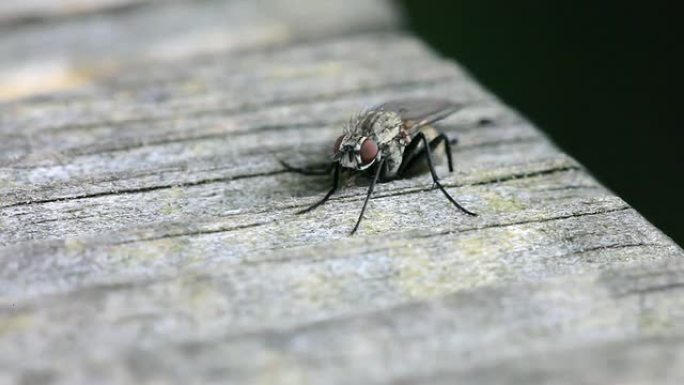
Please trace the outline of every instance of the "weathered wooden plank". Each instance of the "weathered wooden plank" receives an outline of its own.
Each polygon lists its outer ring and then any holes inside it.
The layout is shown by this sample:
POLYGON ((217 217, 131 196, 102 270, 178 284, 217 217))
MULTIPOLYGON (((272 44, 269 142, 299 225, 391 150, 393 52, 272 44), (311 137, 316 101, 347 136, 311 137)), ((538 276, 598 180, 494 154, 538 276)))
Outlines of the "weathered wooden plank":
MULTIPOLYGON (((64 57, 86 64, 88 75, 77 89, 5 102, 0 110, 0 383, 452 383, 457 381, 483 383, 680 383, 684 374, 682 249, 589 175, 580 164, 556 148, 534 126, 480 87, 456 64, 438 57, 413 37, 391 29, 397 22, 392 9, 384 2, 333 3, 314 1, 274 0, 260 1, 147 2, 113 13, 107 0, 84 12, 20 10, 0 18, 22 26, 0 36, 0 69, 64 57), (480 216, 467 218, 450 206, 425 175, 380 185, 357 236, 348 236, 365 194, 364 180, 347 180, 344 189, 319 210, 301 216, 293 213, 313 203, 329 186, 329 177, 306 177, 287 172, 277 161, 284 158, 303 165, 326 162, 328 149, 349 114, 363 106, 398 97, 441 96, 464 103, 464 108, 443 122, 444 131, 460 140, 455 149, 456 173, 438 170, 450 193, 480 216), (19 22, 21 11, 35 15, 34 23, 19 22), (79 44, 89 33, 94 40, 79 44)), ((0 98, 45 93, 51 86, 0 92, 0 98)), ((16 73, 9 70, 0 85, 16 84, 16 73)))
POLYGON ((155 0, 68 0, 64 1, 38 0, 7 0, 0 3, 0 27, 20 25, 24 23, 33 23, 47 21, 51 19, 82 15, 91 13, 120 12, 128 8, 154 1, 155 0))
MULTIPOLYGON (((114 4, 118 0, 102 0, 97 3, 89 3, 91 9, 117 9, 124 8, 125 12, 89 13, 74 17, 52 17, 52 15, 72 15, 80 13, 77 6, 86 2, 74 0, 78 5, 61 4, 53 8, 55 12, 44 6, 36 13, 36 0, 27 2, 26 8, 9 6, 6 21, 9 25, 0 36, 0 101, 46 92, 67 90, 91 84, 104 75, 116 75, 138 68, 130 64, 156 60, 159 67, 163 63, 189 57, 199 57, 216 52, 226 52, 265 48, 320 37, 352 33, 356 31, 389 29, 397 23, 397 14, 387 1, 366 2, 362 0, 350 0, 343 3, 308 0, 279 0, 257 1, 244 0, 156 1, 154 6, 138 6, 151 0, 119 0, 120 4, 114 4), (45 18, 45 22, 31 24, 12 29, 12 24, 24 18, 37 19, 45 18)), ((0 15, 0 28, 4 19, 0 15)))
MULTIPOLYGON (((304 382, 359 383, 403 380, 408 383, 434 382, 432 378, 471 380, 486 376, 484 372, 504 366, 501 376, 513 372, 543 373, 554 382, 562 383, 580 379, 605 378, 620 379, 626 373, 600 364, 606 361, 626 366, 643 365, 642 371, 625 370, 638 378, 647 373, 648 382, 663 378, 672 383, 682 376, 675 367, 681 358, 681 340, 661 338, 682 328, 681 263, 670 264, 577 275, 536 284, 514 284, 466 289, 433 301, 412 301, 396 306, 376 302, 371 295, 346 291, 347 305, 337 318, 315 312, 316 308, 329 312, 327 298, 339 305, 340 295, 319 288, 342 290, 311 271, 278 276, 294 280, 296 290, 277 289, 279 281, 267 286, 287 298, 300 295, 306 302, 284 314, 269 314, 264 306, 256 313, 248 300, 238 313, 227 298, 239 298, 245 275, 237 273, 233 279, 222 271, 219 276, 209 280, 185 277, 175 289, 168 283, 156 287, 128 285, 95 289, 67 299, 57 299, 49 306, 43 305, 15 312, 13 321, 19 328, 32 321, 50 331, 15 341, 19 346, 32 346, 32 363, 17 357, 11 364, 27 369, 39 363, 52 368, 55 359, 60 363, 51 374, 65 381, 76 381, 84 371, 94 371, 114 382, 125 382, 127 378, 181 382, 195 381, 226 382, 258 381, 264 376, 274 383, 287 383, 292 375, 304 382), (587 356, 599 361, 573 374, 553 357, 588 362, 587 356), (556 352, 549 358, 521 364, 522 357, 539 357, 544 352, 556 352), (303 316, 313 317, 303 325, 289 325, 287 320, 303 316), (627 345, 635 354, 643 343, 648 345, 640 354, 626 355, 617 351, 627 345), (253 320, 275 317, 273 328, 265 328, 253 320), (83 319, 86 327, 75 330, 63 325, 80 324, 73 319, 83 319), (59 358, 50 353, 56 345, 64 347, 59 358), (309 286, 314 286, 318 295, 310 297, 309 286), (654 348, 663 354, 648 355, 654 348), (662 312, 662 305, 675 311, 662 312), (54 319, 67 320, 55 326, 54 319), (572 375, 570 380, 557 374, 572 375)), ((366 272, 367 280, 381 285, 390 275, 401 290, 402 271, 366 272)), ((324 270, 339 283, 341 263, 324 270)), ((253 293, 261 300, 274 297, 268 293, 253 293)), ((545 382, 533 375, 520 381, 545 382)), ((271 310, 285 310, 279 301, 271 310)), ((412 271, 413 261, 403 266, 412 271)), ((359 276, 358 269, 350 275, 359 276)))

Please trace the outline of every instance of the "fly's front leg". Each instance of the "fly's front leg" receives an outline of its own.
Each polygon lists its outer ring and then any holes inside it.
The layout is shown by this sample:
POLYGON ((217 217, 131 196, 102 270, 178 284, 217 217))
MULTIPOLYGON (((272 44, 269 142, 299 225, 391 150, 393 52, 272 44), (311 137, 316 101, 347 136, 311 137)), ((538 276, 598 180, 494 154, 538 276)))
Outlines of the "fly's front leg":
MULTIPOLYGON (((413 163, 413 159, 422 158, 422 157, 426 158, 429 169, 434 183, 442 192, 446 196, 448 200, 463 212, 472 216, 478 215, 466 209, 457 202, 445 189, 440 182, 434 167, 431 151, 431 146, 422 132, 420 132, 412 139, 416 141, 420 140, 423 144, 422 153, 418 153, 412 160, 408 161, 413 163)), ((447 147, 447 151, 449 161, 450 171, 452 168, 450 151, 450 147, 447 147)), ((447 138, 443 134, 439 136, 444 137, 440 140, 444 141, 447 138)), ((438 137, 430 143, 433 143, 440 137, 438 137)), ((399 171, 404 171, 409 168, 406 168, 399 171)), ((448 143, 448 139, 447 141, 444 143, 448 143)))
POLYGON ((374 188, 380 176, 383 171, 385 159, 383 157, 378 165, 372 181, 368 189, 367 193, 361 212, 355 225, 351 232, 352 236, 357 230, 363 217, 367 205, 374 190, 374 188))
POLYGON ((334 168, 333 185, 326 195, 322 199, 311 206, 303 210, 296 212, 299 214, 305 213, 313 210, 327 201, 334 192, 338 189, 339 185, 339 181, 340 171, 341 166, 337 161, 330 166, 334 168))

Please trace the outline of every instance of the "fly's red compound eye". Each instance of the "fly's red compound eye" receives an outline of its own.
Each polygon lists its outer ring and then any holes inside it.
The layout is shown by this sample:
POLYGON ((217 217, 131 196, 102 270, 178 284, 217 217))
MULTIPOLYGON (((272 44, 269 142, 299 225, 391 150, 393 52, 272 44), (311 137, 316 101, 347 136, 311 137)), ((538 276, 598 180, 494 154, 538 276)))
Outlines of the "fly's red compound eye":
POLYGON ((333 150, 333 154, 335 154, 339 152, 342 141, 344 137, 344 135, 338 137, 334 145, 333 150))
POLYGON ((376 143, 370 139, 366 139, 362 144, 360 150, 361 161, 364 165, 369 163, 373 161, 376 157, 378 152, 378 148, 376 143))

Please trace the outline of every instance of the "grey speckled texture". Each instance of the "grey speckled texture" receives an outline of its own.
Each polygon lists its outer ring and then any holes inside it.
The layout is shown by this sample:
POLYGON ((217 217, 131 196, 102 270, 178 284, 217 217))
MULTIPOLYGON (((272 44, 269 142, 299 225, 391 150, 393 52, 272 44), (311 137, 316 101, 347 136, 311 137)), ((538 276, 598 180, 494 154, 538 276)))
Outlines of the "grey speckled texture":
POLYGON ((221 383, 274 384, 385 384, 518 383, 531 384, 684 383, 684 252, 623 201, 599 184, 580 164, 554 146, 540 131, 481 87, 455 63, 441 58, 398 26, 397 14, 388 3, 357 0, 340 4, 309 0, 174 1, 104 0, 64 9, 44 0, 30 0, 15 10, 1 7, 0 114, 0 384, 160 384, 221 383), (480 216, 468 217, 453 209, 425 174, 379 186, 357 236, 348 236, 360 209, 366 189, 351 181, 328 203, 310 214, 294 215, 326 192, 330 177, 307 177, 285 171, 277 159, 304 165, 323 164, 343 121, 358 108, 390 99, 418 96, 445 97, 465 104, 465 108, 443 121, 440 128, 461 140, 455 150, 456 171, 438 170, 450 193, 480 216))

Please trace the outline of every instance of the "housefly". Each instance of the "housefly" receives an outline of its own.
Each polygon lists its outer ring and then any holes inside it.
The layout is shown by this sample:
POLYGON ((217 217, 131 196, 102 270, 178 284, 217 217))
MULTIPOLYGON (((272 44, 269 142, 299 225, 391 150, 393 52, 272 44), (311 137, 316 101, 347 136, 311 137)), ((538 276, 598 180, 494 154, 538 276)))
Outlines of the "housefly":
POLYGON ((434 167, 434 154, 439 145, 444 145, 449 171, 453 172, 451 145, 456 141, 450 142, 445 133, 437 132, 431 125, 447 117, 459 109, 459 105, 448 100, 423 98, 392 101, 366 109, 354 115, 344 127, 343 134, 338 137, 333 146, 332 162, 326 170, 312 170, 294 167, 281 161, 288 170, 310 175, 321 175, 333 172, 332 187, 322 199, 305 209, 298 212, 299 214, 311 211, 325 203, 338 188, 341 169, 366 174, 372 178, 360 214, 351 234, 357 231, 369 200, 377 182, 384 183, 413 174, 420 163, 425 162, 429 168, 434 184, 450 202, 467 215, 477 215, 463 207, 448 193, 440 182, 434 167))

